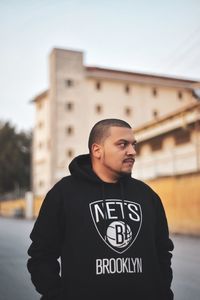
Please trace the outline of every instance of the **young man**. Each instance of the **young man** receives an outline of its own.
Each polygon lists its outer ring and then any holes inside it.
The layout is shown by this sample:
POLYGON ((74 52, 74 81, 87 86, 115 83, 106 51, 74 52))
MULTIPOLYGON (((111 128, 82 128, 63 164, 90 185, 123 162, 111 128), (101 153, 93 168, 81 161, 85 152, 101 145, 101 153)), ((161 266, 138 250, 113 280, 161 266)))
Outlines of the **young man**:
POLYGON ((92 128, 89 139, 89 148, 90 154, 76 157, 69 166, 71 176, 65 177, 50 190, 44 201, 31 235, 32 243, 28 251, 31 257, 28 262, 28 269, 31 274, 32 280, 37 290, 42 296, 42 300, 59 300, 63 299, 70 300, 93 300, 97 299, 110 300, 148 300, 173 300, 173 294, 170 288, 172 279, 171 260, 173 244, 169 238, 168 228, 165 213, 161 202, 157 194, 144 183, 131 177, 131 173, 135 160, 136 152, 135 148, 136 144, 133 132, 129 124, 121 120, 115 119, 107 119, 99 122, 92 128), (61 273, 60 265, 57 259, 61 257, 61 273))

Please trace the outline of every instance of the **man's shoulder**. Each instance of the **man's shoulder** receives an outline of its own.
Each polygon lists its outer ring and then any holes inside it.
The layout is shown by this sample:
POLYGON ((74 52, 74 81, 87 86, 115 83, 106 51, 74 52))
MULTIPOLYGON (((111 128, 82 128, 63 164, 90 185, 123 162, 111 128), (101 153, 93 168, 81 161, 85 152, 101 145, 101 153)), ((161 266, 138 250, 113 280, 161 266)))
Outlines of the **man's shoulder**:
POLYGON ((141 180, 137 179, 133 177, 131 177, 130 180, 131 184, 133 184, 138 188, 146 191, 153 194, 157 194, 155 192, 150 185, 149 185, 145 182, 141 180))
POLYGON ((50 188, 45 197, 49 198, 57 196, 55 197, 58 199, 61 197, 57 197, 60 196, 67 191, 69 192, 73 187, 71 175, 70 175, 62 178, 58 181, 50 188))
POLYGON ((141 180, 137 179, 133 177, 130 177, 130 182, 135 185, 142 187, 150 188, 148 184, 141 180))
POLYGON ((73 177, 71 175, 67 175, 69 176, 66 176, 62 178, 57 182, 55 184, 53 187, 55 189, 59 189, 66 186, 67 185, 71 184, 73 180, 73 177))

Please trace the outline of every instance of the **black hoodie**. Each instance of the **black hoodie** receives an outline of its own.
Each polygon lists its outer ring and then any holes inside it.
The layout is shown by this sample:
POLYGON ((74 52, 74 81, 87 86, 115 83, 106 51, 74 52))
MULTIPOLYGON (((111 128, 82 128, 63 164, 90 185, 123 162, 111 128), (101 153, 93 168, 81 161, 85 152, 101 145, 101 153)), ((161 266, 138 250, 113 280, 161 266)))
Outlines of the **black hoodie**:
POLYGON ((37 290, 42 296, 42 300, 95 300, 99 299, 106 300, 130 299, 135 300, 170 300, 174 298, 170 288, 172 278, 171 261, 171 252, 173 248, 173 244, 169 238, 168 228, 165 213, 161 202, 157 194, 148 186, 142 182, 127 176, 122 177, 117 183, 106 183, 100 180, 92 170, 91 163, 89 155, 81 155, 73 160, 69 167, 71 175, 63 178, 50 190, 46 196, 31 234, 32 243, 28 251, 31 258, 28 261, 28 268, 33 282, 37 290), (59 256, 61 260, 59 264, 58 260, 59 256))

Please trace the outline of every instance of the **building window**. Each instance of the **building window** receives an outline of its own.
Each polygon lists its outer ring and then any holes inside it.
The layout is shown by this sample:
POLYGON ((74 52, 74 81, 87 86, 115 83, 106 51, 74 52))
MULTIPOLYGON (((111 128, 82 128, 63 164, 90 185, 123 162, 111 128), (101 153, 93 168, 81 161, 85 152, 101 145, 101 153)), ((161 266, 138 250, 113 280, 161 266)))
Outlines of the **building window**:
POLYGON ((136 152, 138 156, 141 154, 141 151, 144 143, 140 142, 142 143, 137 143, 135 147, 136 152))
POLYGON ((102 110, 103 110, 101 105, 96 105, 96 108, 95 106, 96 113, 100 114, 101 112, 102 114, 102 110))
POLYGON ((72 87, 74 85, 74 81, 71 79, 66 79, 65 82, 65 86, 68 87, 72 87))
POLYGON ((128 95, 130 91, 130 89, 129 85, 126 85, 125 87, 125 91, 128 95))
POLYGON ((72 158, 74 155, 74 150, 72 149, 67 149, 66 153, 68 158, 72 158))
POLYGON ((96 82, 96 89, 99 90, 101 89, 101 82, 96 82))
POLYGON ((44 125, 44 124, 41 120, 38 124, 38 128, 41 129, 44 125))
POLYGON ((74 103, 70 102, 67 102, 65 105, 66 110, 68 111, 72 111, 74 108, 74 103))
POLYGON ((153 88, 152 91, 152 93, 154 97, 158 97, 157 96, 158 93, 156 88, 153 88))
POLYGON ((38 110, 42 109, 43 105, 44 104, 40 101, 41 102, 37 102, 36 106, 38 110))
POLYGON ((178 93, 178 99, 181 100, 182 100, 183 96, 182 92, 180 90, 178 93))
POLYGON ((68 126, 66 129, 66 133, 69 135, 72 135, 74 132, 74 128, 72 126, 68 126))
POLYGON ((44 181, 40 180, 38 185, 39 185, 40 188, 44 186, 44 181))
POLYGON ((152 113, 155 120, 156 119, 157 119, 159 115, 157 110, 155 108, 152 113))
POLYGON ((162 149, 162 139, 159 137, 157 137, 153 139, 150 141, 150 144, 152 151, 158 151, 162 149))
POLYGON ((40 150, 43 146, 43 143, 41 142, 39 142, 38 146, 40 150))
POLYGON ((190 141, 190 131, 186 129, 180 129, 179 131, 175 132, 174 136, 175 140, 175 145, 180 145, 185 143, 189 143, 190 141))
POLYGON ((132 109, 130 107, 126 107, 125 110, 125 115, 129 117, 130 116, 132 115, 132 109))

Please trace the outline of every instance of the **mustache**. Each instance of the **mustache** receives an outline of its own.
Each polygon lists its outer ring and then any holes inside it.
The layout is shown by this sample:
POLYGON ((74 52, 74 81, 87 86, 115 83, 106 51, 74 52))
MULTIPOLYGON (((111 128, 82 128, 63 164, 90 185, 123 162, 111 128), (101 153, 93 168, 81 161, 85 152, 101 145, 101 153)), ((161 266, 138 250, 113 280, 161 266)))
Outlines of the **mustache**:
POLYGON ((128 157, 124 159, 123 162, 133 162, 134 163, 135 162, 135 158, 133 157, 128 157))

